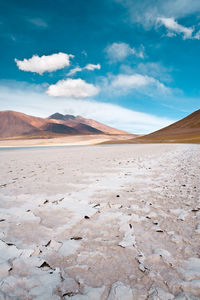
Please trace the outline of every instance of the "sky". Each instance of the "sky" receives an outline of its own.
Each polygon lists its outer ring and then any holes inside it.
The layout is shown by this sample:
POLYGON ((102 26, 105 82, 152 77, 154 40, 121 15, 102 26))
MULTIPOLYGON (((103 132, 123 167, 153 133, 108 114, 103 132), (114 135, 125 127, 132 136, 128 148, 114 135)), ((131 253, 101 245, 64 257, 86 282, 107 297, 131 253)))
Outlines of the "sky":
POLYGON ((94 0, 33 0, 0 0, 0 110, 13 110, 41 117, 47 117, 55 112, 78 115, 96 120, 111 126, 134 133, 148 133, 166 126, 186 116, 199 108, 200 96, 200 0, 94 0))

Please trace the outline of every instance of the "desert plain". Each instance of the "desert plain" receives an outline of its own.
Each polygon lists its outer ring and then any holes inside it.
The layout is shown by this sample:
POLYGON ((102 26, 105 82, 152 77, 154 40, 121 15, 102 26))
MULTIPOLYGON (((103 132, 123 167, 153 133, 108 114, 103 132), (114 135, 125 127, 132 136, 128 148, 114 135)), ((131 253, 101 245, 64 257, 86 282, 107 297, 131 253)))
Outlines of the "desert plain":
POLYGON ((199 186, 200 170, 199 154, 200 144, 151 144, 145 145, 133 144, 131 145, 73 146, 59 147, 0 150, 0 299, 20 299, 55 300, 59 299, 86 300, 106 300, 159 299, 163 300, 176 299, 200 299, 200 190, 199 186))

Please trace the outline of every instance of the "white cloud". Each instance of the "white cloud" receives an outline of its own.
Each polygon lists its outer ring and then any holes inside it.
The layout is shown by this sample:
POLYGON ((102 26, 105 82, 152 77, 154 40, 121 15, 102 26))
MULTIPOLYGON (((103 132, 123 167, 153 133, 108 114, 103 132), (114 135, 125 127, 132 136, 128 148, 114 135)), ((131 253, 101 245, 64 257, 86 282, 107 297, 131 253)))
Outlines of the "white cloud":
POLYGON ((67 75, 68 76, 72 76, 79 72, 84 71, 82 70, 94 71, 96 68, 97 70, 101 69, 101 65, 99 64, 94 65, 96 64, 87 64, 86 66, 82 68, 78 66, 79 67, 75 67, 75 68, 70 70, 67 75))
POLYGON ((200 30, 199 31, 198 30, 194 36, 194 39, 200 40, 200 30))
POLYGON ((146 0, 140 1, 142 0, 114 0, 120 3, 126 7, 130 16, 130 21, 133 23, 139 23, 143 25, 145 29, 149 29, 155 24, 157 17, 163 17, 179 19, 189 15, 199 13, 200 11, 200 0, 166 0, 168 1, 160 0, 152 1, 146 0))
POLYGON ((95 64, 97 65, 93 64, 88 64, 82 69, 85 69, 91 71, 96 70, 94 69, 100 70, 101 68, 100 64, 95 64))
POLYGON ((67 73, 67 76, 72 76, 79 72, 81 72, 83 69, 79 67, 76 67, 72 69, 67 73))
POLYGON ((23 112, 28 114, 42 117, 46 117, 58 111, 58 112, 68 114, 80 115, 84 117, 93 119, 116 128, 128 131, 134 133, 148 133, 159 129, 168 125, 175 121, 166 118, 160 117, 146 113, 139 112, 129 109, 127 109, 121 106, 113 104, 101 102, 85 100, 79 100, 60 98, 53 99, 43 92, 44 88, 37 86, 16 82, 14 83, 4 84, 0 83, 0 102, 1 110, 14 110, 23 112))
POLYGON ((140 58, 144 58, 144 48, 142 45, 139 51, 138 50, 137 52, 135 48, 131 48, 129 44, 121 42, 119 43, 114 42, 116 43, 114 43, 110 45, 105 48, 105 51, 109 60, 112 62, 122 61, 126 58, 131 55, 134 55, 140 58))
POLYGON ((162 83, 158 80, 152 77, 146 75, 136 74, 131 74, 133 75, 127 74, 120 74, 116 76, 114 76, 111 80, 111 88, 118 92, 122 94, 130 93, 132 90, 136 90, 144 94, 150 95, 151 97, 153 92, 164 94, 168 94, 171 90, 168 88, 162 83))
POLYGON ((67 79, 58 81, 56 84, 52 85, 49 86, 46 92, 49 96, 59 97, 74 98, 78 99, 79 98, 85 98, 94 96, 98 94, 100 89, 92 84, 90 84, 79 78, 80 79, 73 79, 69 78, 67 79))
POLYGON ((168 36, 172 37, 173 36, 176 34, 183 34, 183 39, 191 39, 193 38, 192 34, 193 35, 194 28, 189 27, 185 27, 177 23, 174 19, 175 18, 168 18, 160 17, 158 18, 157 19, 157 24, 162 25, 164 25, 169 31, 168 36))
POLYGON ((173 70, 172 67, 167 67, 163 66, 163 64, 159 62, 144 62, 146 63, 141 62, 134 67, 133 68, 128 65, 123 65, 120 67, 121 73, 131 74, 136 73, 142 74, 143 75, 147 75, 154 78, 159 79, 159 81, 164 82, 168 82, 172 81, 171 72, 173 70))
POLYGON ((112 86, 122 88, 136 88, 147 85, 155 81, 153 80, 155 79, 150 78, 152 77, 144 76, 139 74, 129 75, 123 74, 119 74, 121 75, 117 75, 112 82, 112 86))
POLYGON ((57 53, 50 55, 46 56, 44 55, 40 57, 37 55, 33 55, 33 57, 29 59, 25 59, 21 61, 17 59, 15 59, 15 61, 19 69, 25 71, 31 72, 38 73, 41 75, 45 72, 52 72, 61 69, 70 65, 70 58, 71 58, 75 57, 73 55, 60 52, 61 53, 57 53))

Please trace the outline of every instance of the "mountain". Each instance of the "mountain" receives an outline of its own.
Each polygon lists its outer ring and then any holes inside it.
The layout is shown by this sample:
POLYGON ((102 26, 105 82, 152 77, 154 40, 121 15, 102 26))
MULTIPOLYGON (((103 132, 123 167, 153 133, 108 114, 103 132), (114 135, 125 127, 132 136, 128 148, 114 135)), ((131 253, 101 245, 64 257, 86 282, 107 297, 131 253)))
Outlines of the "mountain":
POLYGON ((186 117, 162 129, 150 134, 145 137, 145 139, 149 140, 153 140, 163 142, 200 142, 200 109, 199 109, 186 117))
POLYGON ((80 124, 85 125, 90 127, 85 127, 86 128, 94 128, 97 130, 106 134, 128 134, 127 132, 113 128, 109 126, 103 124, 91 119, 84 118, 80 116, 75 116, 67 114, 68 115, 63 115, 59 113, 56 113, 48 117, 48 119, 60 120, 65 122, 66 125, 71 126, 77 126, 74 124, 80 124))
POLYGON ((0 111, 0 137, 8 137, 19 136, 23 135, 39 133, 40 129, 39 128, 47 124, 46 120, 45 120, 41 118, 33 117, 25 114, 12 111, 0 111))
POLYGON ((48 117, 48 119, 51 119, 60 120, 67 121, 69 119, 73 119, 71 120, 75 119, 75 116, 71 115, 64 115, 59 113, 55 113, 48 117))
POLYGON ((71 135, 104 134, 128 134, 124 132, 105 125, 92 120, 87 119, 80 117, 81 116, 76 117, 72 115, 64 115, 56 113, 47 118, 41 118, 33 116, 27 115, 23 113, 12 111, 0 111, 0 138, 11 138, 15 137, 26 138, 50 138, 58 136, 71 135))
MULTIPOLYGON (((126 143, 200 143, 200 109, 199 109, 186 117, 166 127, 154 132, 150 134, 135 138, 136 139, 130 139, 126 140, 126 143)), ((120 142, 124 143, 124 140, 120 142)))

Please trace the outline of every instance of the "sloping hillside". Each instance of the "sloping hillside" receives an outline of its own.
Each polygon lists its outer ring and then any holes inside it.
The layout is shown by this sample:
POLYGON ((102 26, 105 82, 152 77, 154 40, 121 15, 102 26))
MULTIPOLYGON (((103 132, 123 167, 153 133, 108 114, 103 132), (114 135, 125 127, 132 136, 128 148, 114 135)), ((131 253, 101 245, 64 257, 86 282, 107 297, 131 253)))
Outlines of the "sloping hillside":
POLYGON ((137 140, 133 142, 139 142, 143 141, 148 142, 174 142, 172 143, 181 142, 189 142, 193 143, 200 142, 200 110, 198 110, 193 113, 182 119, 164 128, 152 133, 137 139, 137 140))
POLYGON ((121 140, 116 141, 112 140, 105 142, 102 143, 105 144, 112 144, 119 143, 117 144, 146 143, 200 143, 200 110, 198 110, 184 118, 166 127, 152 133, 134 138, 129 138, 125 140, 121 140))

